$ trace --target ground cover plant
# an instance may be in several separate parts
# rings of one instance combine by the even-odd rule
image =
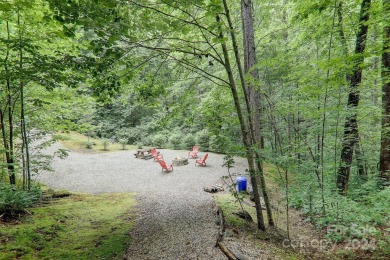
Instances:
[[[246,174],[234,171],[234,161],[231,156],[226,156],[224,166],[229,166],[230,175],[225,177],[225,183],[234,183],[229,188],[229,193],[214,195],[214,201],[223,210],[227,228],[229,229],[228,235],[234,235],[234,230],[245,231],[247,235],[259,239],[259,244],[265,243],[263,247],[282,247],[299,259],[311,257],[326,259],[363,258],[385,259],[389,252],[389,246],[390,238],[389,234],[390,202],[388,198],[389,187],[374,193],[366,190],[376,189],[376,184],[371,182],[364,182],[357,191],[361,195],[353,194],[348,198],[335,193],[326,194],[326,215],[322,214],[321,194],[311,192],[302,186],[302,180],[293,175],[289,179],[289,185],[286,190],[286,179],[280,168],[273,164],[267,163],[263,164],[270,194],[271,203],[273,207],[274,227],[268,226],[269,231],[263,233],[253,228],[257,217],[248,192],[237,193],[235,186],[236,177]],[[243,211],[250,214],[250,221],[245,220],[243,215],[239,216]],[[273,241],[270,245],[260,240],[269,240]]]
[[[0,226],[0,259],[117,259],[122,259],[127,245],[131,240],[128,234],[132,227],[133,208],[135,201],[132,194],[123,193],[121,194],[107,194],[97,195],[73,194],[68,197],[52,200],[37,204],[29,209],[29,214],[24,216],[15,222],[2,222]]]

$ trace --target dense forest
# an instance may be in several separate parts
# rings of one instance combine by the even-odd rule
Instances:
[[[276,1],[184,0],[4,0],[0,2],[0,50],[1,55],[0,78],[0,108],[2,169],[0,193],[4,198],[21,196],[29,198],[16,206],[4,199],[0,201],[0,211],[7,213],[29,206],[39,195],[32,180],[43,170],[47,170],[49,157],[40,151],[55,141],[46,137],[62,131],[75,131],[91,137],[142,146],[189,150],[196,144],[204,151],[246,157],[253,187],[257,209],[257,228],[264,230],[273,224],[272,210],[268,200],[263,162],[276,166],[278,176],[275,180],[282,189],[287,207],[298,208],[319,230],[331,224],[375,227],[374,234],[360,234],[364,239],[375,235],[381,250],[388,250],[389,237],[390,161],[390,0],[350,0],[280,0]],[[336,231],[327,235],[338,242],[353,235]],[[260,195],[264,198],[267,209],[264,218],[260,203]],[[55,155],[64,157],[67,152],[61,150]]]

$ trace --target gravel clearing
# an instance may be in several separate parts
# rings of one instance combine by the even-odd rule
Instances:
[[[133,155],[135,151],[126,150],[115,152],[90,154],[71,152],[65,160],[55,159],[52,164],[54,172],[44,172],[36,179],[54,189],[66,189],[70,191],[96,194],[116,192],[136,192],[138,200],[136,225],[131,234],[133,241],[125,254],[125,259],[226,259],[225,255],[215,246],[218,228],[214,202],[211,194],[203,191],[203,187],[215,184],[224,184],[220,177],[226,175],[226,168],[221,167],[224,155],[209,153],[206,167],[194,166],[195,160],[189,158],[189,164],[182,166],[174,166],[174,171],[169,173],[162,173],[160,165],[152,160],[136,159]],[[166,162],[171,162],[175,156],[187,156],[188,151],[158,149],[163,155]],[[263,253],[258,249],[245,249],[245,240],[241,243],[234,241],[234,247],[238,247],[249,256],[258,256]],[[244,173],[245,167],[245,159],[237,158],[234,171]],[[56,144],[51,149],[58,149],[61,144]],[[248,259],[261,259],[258,257],[252,257]]]

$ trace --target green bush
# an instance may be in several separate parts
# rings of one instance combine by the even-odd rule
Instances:
[[[161,134],[157,134],[152,137],[151,138],[152,142],[152,146],[155,146],[157,148],[165,148],[167,144],[167,137],[163,134],[159,133]]]
[[[176,149],[176,150],[181,149],[181,145],[183,137],[183,135],[179,133],[176,133],[172,134],[169,138],[169,144],[171,148]]]
[[[226,136],[220,135],[215,135],[210,137],[209,147],[211,151],[219,153],[224,153],[228,152],[229,142],[228,138]]]
[[[119,139],[119,143],[121,144],[122,150],[125,150],[126,148],[127,143],[127,139]]]
[[[126,139],[127,143],[130,144],[135,144],[141,140],[141,132],[136,128],[131,128],[126,131],[118,131],[117,133],[117,137],[118,135],[120,139]]]
[[[324,187],[325,210],[325,214],[323,214],[322,194],[315,181],[309,181],[308,177],[302,176],[297,184],[289,188],[289,204],[293,207],[301,208],[305,216],[320,230],[326,230],[326,237],[333,241],[343,241],[347,239],[369,239],[374,238],[377,240],[381,238],[381,226],[386,225],[390,219],[389,211],[390,205],[390,188],[382,190],[374,190],[371,180],[361,186],[359,191],[353,191],[357,194],[365,194],[360,197],[352,197],[342,196],[334,192],[334,187],[330,185]]]
[[[92,149],[93,145],[93,143],[88,141],[86,144],[86,148],[88,149]]]
[[[192,150],[193,146],[196,144],[194,136],[195,135],[189,134],[185,136],[182,141],[182,148],[186,150]]]
[[[1,215],[5,218],[13,215],[17,213],[24,212],[30,207],[39,199],[40,193],[39,189],[35,189],[31,191],[18,190],[15,186],[2,183],[0,183],[0,217]]]
[[[108,150],[109,144],[110,146],[110,141],[108,139],[104,139],[102,142],[102,143],[104,150]]]
[[[205,129],[197,133],[196,138],[196,142],[199,146],[199,149],[202,151],[209,151],[210,133],[206,130]]]
[[[142,138],[141,137],[141,142],[142,142],[144,146],[152,146],[153,144],[152,140],[152,136],[146,136]]]

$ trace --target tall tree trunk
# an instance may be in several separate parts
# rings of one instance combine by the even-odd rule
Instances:
[[[256,64],[256,57],[253,22],[252,9],[252,0],[241,0],[241,9],[243,29],[244,64],[244,70],[245,74],[249,73],[252,78],[246,82],[247,93],[251,111],[251,117],[253,125],[253,134],[252,136],[254,145],[258,151],[255,152],[256,158],[256,164],[261,186],[263,196],[267,212],[268,223],[270,226],[274,226],[271,207],[267,191],[266,190],[266,184],[263,170],[262,161],[259,155],[259,151],[264,148],[264,142],[262,136],[262,125],[261,120],[262,112],[264,111],[260,93],[253,83],[259,80],[259,75],[258,70],[253,68]]]
[[[341,41],[342,48],[345,59],[349,56],[349,52],[344,32],[343,27],[343,17],[342,13],[343,7],[343,1],[340,1],[337,8],[338,20],[338,30]],[[357,126],[356,135],[356,140],[354,150],[355,148],[355,157],[357,162],[358,172],[360,176],[365,176],[367,175],[365,167],[361,149],[360,142],[358,127]],[[338,118],[337,121],[336,128],[336,132],[335,136],[336,136],[335,142],[337,142],[338,130]],[[345,77],[347,81],[350,81],[351,79],[350,75],[347,73]],[[336,150],[335,153],[336,155]],[[336,158],[335,161],[336,163]]]
[[[358,55],[353,65],[353,71],[350,78],[350,87],[347,106],[348,114],[345,121],[341,153],[341,160],[338,172],[337,181],[337,187],[341,195],[346,195],[349,179],[354,147],[357,141],[358,130],[357,117],[357,109],[359,102],[359,91],[358,86],[361,82],[362,78],[362,70],[361,65],[364,61],[364,57],[362,55],[365,49],[368,29],[369,11],[371,4],[371,0],[363,0],[361,7],[359,21],[360,26],[356,40],[355,55]]]
[[[334,165],[334,176],[335,184],[337,187],[337,178],[338,174],[337,163],[338,152],[339,136],[340,115],[341,97],[341,88],[339,88],[338,93],[337,113],[336,118],[335,132],[334,139],[334,159],[333,157]],[[344,57],[348,57],[349,52],[348,47],[345,36],[343,26],[343,17],[342,13],[343,9],[343,1],[340,1],[338,5],[337,11],[338,15],[338,30],[343,51]],[[345,79],[348,81],[348,78]]]
[[[30,159],[29,146],[29,142],[27,134],[25,116],[24,92],[23,71],[23,44],[22,39],[24,32],[21,26],[20,19],[20,13],[18,9],[18,16],[17,21],[19,29],[19,82],[20,100],[21,104],[20,113],[20,120],[22,140],[22,153],[23,167],[24,179],[27,183],[27,189],[30,190],[31,186],[31,180]]]
[[[254,156],[252,148],[251,138],[249,136],[249,131],[244,119],[244,116],[242,112],[238,94],[232,70],[230,63],[230,60],[226,43],[222,41],[221,44],[223,53],[225,69],[228,75],[229,83],[233,98],[235,106],[239,119],[242,136],[242,140],[244,145],[246,149],[246,154],[250,176],[251,182],[254,187],[253,190],[256,209],[257,223],[258,228],[265,231],[265,227],[264,220],[260,199],[259,192],[257,188],[258,185],[255,176],[254,160]],[[220,39],[223,39],[223,35],[222,28],[220,28],[220,33],[219,35]],[[217,22],[220,23],[220,18],[221,17],[217,16]]]
[[[12,107],[11,84],[10,73],[8,67],[9,50],[10,34],[9,22],[7,20],[6,24],[7,34],[7,39],[8,41],[6,49],[6,56],[4,62],[5,71],[6,75],[6,90],[8,114],[8,129],[6,129],[5,124],[5,117],[4,119],[5,114],[1,110],[1,122],[2,126],[1,126],[4,143],[4,147],[6,150],[7,170],[8,168],[9,180],[11,185],[15,185],[16,181],[14,161],[14,157],[13,134],[13,128]],[[8,139],[7,137],[7,133],[8,131]]]
[[[385,17],[384,18],[386,22],[385,23],[383,44],[382,63],[382,69],[381,74],[383,83],[382,90],[382,124],[381,139],[380,162],[380,167],[379,167],[382,184],[387,186],[390,185],[390,28],[388,20],[389,18]],[[383,15],[388,16],[390,12],[390,0],[383,0]]]

